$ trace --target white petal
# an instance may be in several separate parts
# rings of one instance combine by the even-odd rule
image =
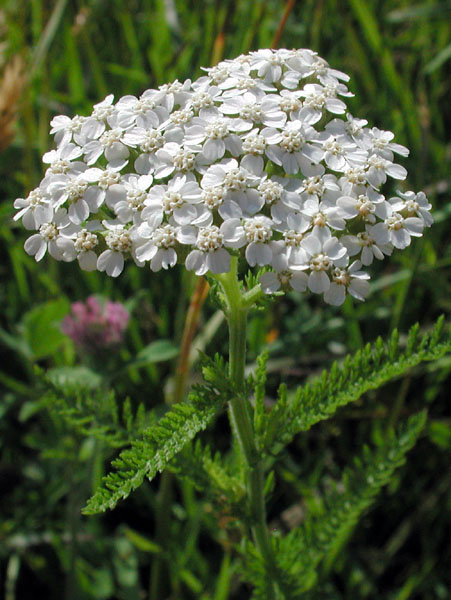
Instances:
[[[206,141],[203,147],[202,153],[209,162],[215,161],[223,156],[225,152],[225,144],[223,140],[220,139],[216,140],[210,139]]]
[[[336,306],[340,306],[344,302],[346,294],[344,285],[340,285],[332,282],[328,291],[324,295],[324,299],[326,303]]]
[[[308,277],[306,273],[302,272],[293,273],[290,279],[290,285],[294,290],[302,292],[306,291],[308,282]]]
[[[403,249],[409,246],[411,241],[410,234],[404,229],[402,228],[398,230],[392,230],[390,233],[390,240],[395,247],[399,249]]]
[[[146,261],[150,260],[154,257],[158,250],[157,246],[155,246],[153,241],[149,241],[136,248],[135,253],[136,256],[139,261]]]
[[[422,220],[418,218],[414,217],[409,217],[404,220],[404,226],[407,230],[412,236],[420,237],[423,232],[424,224]]]
[[[311,234],[302,240],[301,244],[302,248],[308,252],[312,256],[320,253],[322,248],[321,243],[314,235]]]
[[[97,255],[92,251],[88,251],[86,252],[81,252],[78,256],[78,261],[81,269],[87,271],[92,271],[96,270],[97,266]]]
[[[386,167],[386,171],[388,175],[395,179],[400,180],[404,180],[407,176],[407,171],[403,166],[396,164],[390,164]]]
[[[255,156],[250,154],[245,156],[240,163],[243,168],[258,176],[262,174],[264,166],[264,162],[262,156]]]
[[[167,269],[174,266],[177,262],[177,256],[175,250],[171,248],[167,249],[160,249],[155,256],[151,261],[150,266],[153,271],[158,271],[162,268]]]
[[[230,262],[231,258],[229,253],[225,248],[220,248],[215,251],[207,253],[206,259],[206,263],[209,270],[213,273],[227,273],[230,269]]]
[[[280,280],[274,272],[267,272],[260,277],[260,281],[261,287],[264,293],[269,294],[273,293],[280,289]]]
[[[329,289],[330,285],[330,281],[327,275],[324,271],[312,271],[308,278],[308,286],[311,291],[318,294],[325,292]]]
[[[37,262],[44,256],[47,246],[45,242],[39,234],[34,234],[29,238],[25,241],[24,248],[27,254],[34,256]]]
[[[353,279],[347,291],[354,297],[359,300],[364,301],[369,291],[370,287],[369,282],[365,280],[359,279]]]
[[[195,207],[191,204],[186,203],[179,207],[174,209],[173,214],[174,220],[180,225],[189,225],[197,216],[197,211]]]
[[[264,243],[255,242],[251,242],[247,247],[245,253],[246,259],[250,266],[254,266],[257,264],[260,266],[262,266],[270,264],[272,259],[272,251],[269,245]]]
[[[192,250],[188,255],[185,262],[185,265],[187,269],[195,272],[198,276],[204,275],[208,271],[208,267],[206,263],[206,258],[205,254],[199,250]]]
[[[89,209],[88,205],[85,200],[81,198],[77,201],[69,206],[69,212],[68,210],[69,217],[74,224],[80,224],[88,218],[89,214]]]

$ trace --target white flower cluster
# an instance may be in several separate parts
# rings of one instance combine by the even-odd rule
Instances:
[[[264,291],[270,293],[287,286],[324,295],[325,302],[340,305],[348,292],[362,301],[369,290],[368,275],[361,268],[410,244],[411,236],[421,236],[424,226],[431,226],[430,205],[424,193],[402,192],[387,200],[379,189],[389,177],[403,181],[407,171],[394,161],[394,154],[408,156],[408,149],[393,142],[393,133],[367,127],[367,121],[349,115],[343,99],[352,95],[344,84],[350,77],[332,68],[312,50],[264,50],[219,63],[196,81],[176,82],[146,91],[140,97],[124,96],[114,103],[112,94],[95,106],[91,116],[56,116],[51,123],[57,147],[42,158],[48,167],[40,186],[14,204],[25,228],[37,231],[25,242],[25,251],[40,261],[47,251],[57,260],[78,261],[82,269],[104,271],[115,278],[122,272],[125,258],[130,256],[139,267],[148,262],[153,272],[182,262],[197,274],[228,272],[231,254],[243,256],[251,267],[256,265],[272,267],[260,278]]]

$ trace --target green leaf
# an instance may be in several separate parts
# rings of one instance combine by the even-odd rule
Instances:
[[[156,340],[145,347],[138,353],[136,359],[132,364],[135,366],[138,364],[145,364],[161,362],[170,360],[177,356],[179,352],[179,348],[171,340]]]
[[[348,355],[341,366],[334,362],[329,371],[324,371],[321,376],[291,394],[285,394],[283,387],[279,392],[279,397],[273,409],[265,415],[260,441],[261,448],[269,456],[273,456],[290,442],[297,433],[307,430],[320,421],[330,418],[339,408],[357,400],[366,392],[380,387],[389,381],[404,374],[407,370],[423,362],[436,360],[451,351],[451,339],[449,333],[449,325],[443,332],[443,318],[440,318],[431,332],[419,337],[417,324],[412,327],[404,344],[400,343],[398,334],[395,330],[386,344],[379,338],[373,345],[369,344],[352,356]]]
[[[236,465],[226,465],[219,452],[213,456],[209,446],[204,446],[199,439],[191,446],[178,454],[171,463],[169,468],[181,478],[188,481],[210,501],[224,509],[224,504],[227,503],[230,514],[241,515],[245,514],[244,504],[246,491],[244,482],[236,473]]]
[[[282,593],[281,598],[289,598],[295,600],[303,598],[303,594],[314,586],[318,577],[318,567],[321,562],[324,571],[328,570],[339,552],[348,539],[362,514],[368,509],[383,486],[389,483],[394,473],[405,461],[405,455],[415,444],[426,423],[426,410],[411,417],[401,427],[397,435],[392,432],[382,445],[372,450],[365,446],[360,456],[354,460],[354,468],[345,470],[343,477],[334,487],[332,493],[325,498],[322,511],[308,517],[301,526],[293,530],[281,540],[272,540],[277,560],[277,567],[272,583],[268,578],[268,573],[262,558],[255,552],[250,557],[245,569],[245,577],[256,586],[255,598],[265,598],[265,592],[275,580]]]
[[[78,386],[85,389],[94,389],[99,387],[102,382],[102,378],[99,374],[85,366],[76,366],[72,367],[60,367],[51,369],[46,372],[46,376],[51,383],[57,387],[74,386]]]
[[[451,449],[451,423],[436,420],[430,422],[428,429],[428,436],[431,441],[439,447],[443,449]]]
[[[426,3],[402,9],[394,10],[389,12],[386,17],[387,22],[400,23],[412,20],[434,19],[435,18],[442,19],[446,14],[451,12],[451,2],[446,2]]]
[[[52,415],[60,422],[64,422],[65,427],[79,435],[95,438],[112,447],[116,448],[126,446],[145,429],[155,422],[155,416],[152,411],[146,411],[141,403],[133,411],[128,397],[121,403],[116,398],[114,391],[106,389],[99,375],[85,367],[67,367],[63,368],[52,369],[45,373],[37,369],[37,374],[44,388],[41,400]],[[32,407],[28,408],[26,403],[26,415],[33,411]]]
[[[32,353],[34,359],[38,360],[52,355],[67,341],[67,337],[60,331],[60,322],[69,312],[70,308],[70,304],[68,300],[64,298],[56,300],[52,300],[37,306],[24,315],[23,322],[24,336]]]
[[[327,571],[330,567],[336,556],[349,537],[362,514],[372,503],[382,487],[389,483],[396,469],[405,463],[405,454],[413,447],[426,423],[426,412],[422,411],[408,420],[400,430],[397,436],[392,435],[384,445],[371,452],[366,446],[360,457],[355,459],[355,470],[347,469],[340,483],[326,499],[324,513],[307,519],[301,527],[289,533],[279,546],[281,562],[290,562],[290,572],[297,577],[301,571],[313,571],[322,560]],[[302,586],[302,592],[306,589]]]
[[[122,530],[127,539],[139,550],[144,552],[148,552],[156,554],[162,551],[160,546],[151,540],[132,529],[128,527],[123,527]]]
[[[449,44],[439,52],[424,68],[424,72],[428,74],[432,73],[438,69],[447,61],[451,58],[451,44]]]
[[[130,448],[122,451],[118,458],[112,463],[116,470],[103,478],[102,485],[88,502],[83,512],[87,514],[95,514],[115,507],[118,501],[125,498],[142,484],[145,478],[152,479],[158,472],[162,472],[167,465],[199,431],[204,430],[228,399],[228,383],[224,375],[222,362],[218,360],[215,362],[211,361],[203,370],[206,381],[204,385],[194,387],[189,397],[189,401],[175,405],[156,425],[143,431],[143,439],[134,440]]]

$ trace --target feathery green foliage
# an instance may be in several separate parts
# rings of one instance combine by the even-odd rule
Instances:
[[[144,406],[141,402],[134,412],[129,398],[125,399],[122,404],[117,400],[115,392],[104,388],[95,378],[96,374],[83,367],[52,370],[41,379],[44,389],[42,401],[57,419],[63,419],[67,427],[75,431],[78,435],[93,437],[113,447],[120,447],[128,444],[137,437],[155,421],[154,412],[146,411]],[[89,378],[90,382],[94,381],[95,385],[87,384]],[[85,378],[85,384],[82,379]]]
[[[143,438],[133,441],[131,447],[123,451],[112,463],[116,470],[104,477],[102,485],[90,499],[84,510],[84,514],[93,514],[114,508],[119,500],[124,499],[134,490],[140,486],[146,477],[150,480],[159,472],[163,471],[171,459],[200,431],[205,429],[226,401],[229,393],[228,383],[224,375],[224,362],[217,356],[215,361],[209,361],[203,368],[203,372],[205,383],[194,387],[189,397],[189,402],[177,404],[154,426],[142,432]]]
[[[314,585],[318,576],[317,568],[321,560],[326,571],[331,565],[336,555],[348,539],[363,512],[371,505],[381,488],[389,483],[395,470],[405,462],[405,455],[415,444],[426,422],[426,412],[423,411],[407,419],[397,434],[391,431],[384,443],[372,451],[365,445],[361,456],[354,459],[354,469],[346,469],[340,482],[335,485],[335,489],[325,497],[321,512],[310,517],[299,527],[293,530],[281,540],[274,540],[274,547],[277,553],[278,580],[283,600],[296,600]],[[270,583],[269,576],[261,559],[254,553],[245,575],[257,586],[253,599],[263,599]]]
[[[451,339],[448,326],[444,329],[444,318],[440,317],[431,332],[419,336],[419,325],[414,325],[410,330],[404,345],[400,343],[398,332],[395,330],[386,344],[379,337],[374,344],[368,344],[352,356],[347,356],[341,367],[335,361],[329,371],[323,371],[322,375],[312,382],[298,389],[295,394],[287,393],[285,386],[280,387],[277,401],[273,409],[265,415],[261,430],[260,445],[263,451],[270,455],[274,455],[290,442],[297,433],[308,430],[318,422],[332,416],[338,408],[359,399],[365,392],[378,388],[390,380],[400,376],[408,370],[424,361],[436,360],[451,350]]]
[[[214,502],[222,508],[227,505],[231,514],[238,515],[245,515],[245,510],[243,501],[245,496],[245,486],[242,478],[237,475],[232,475],[230,465],[225,464],[225,460],[218,451],[213,455],[210,446],[204,446],[199,439],[191,447],[184,450],[177,455],[169,465],[170,470],[176,473],[180,477],[188,481],[209,500]]]

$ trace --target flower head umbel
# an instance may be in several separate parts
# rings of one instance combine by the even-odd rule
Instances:
[[[25,198],[16,200],[16,220],[22,219],[25,228],[34,232],[25,243],[26,251],[40,261],[47,251],[55,260],[78,261],[81,269],[102,271],[117,278],[128,259],[155,272],[182,263],[197,274],[229,272],[231,255],[239,256],[251,266],[266,267],[261,287],[269,294],[283,287],[322,294],[326,303],[341,304],[348,293],[363,301],[369,289],[368,274],[361,269],[407,246],[432,224],[431,207],[424,193],[401,190],[387,199],[382,188],[390,178],[401,182],[408,173],[396,158],[408,156],[408,149],[393,141],[394,133],[373,127],[348,113],[345,101],[352,94],[347,87],[349,76],[332,68],[312,50],[263,50],[220,63],[195,81],[176,82],[143,93],[140,97],[126,96],[115,102],[112,95],[94,106],[91,116],[55,117],[51,124],[57,147],[43,157],[48,166],[42,183]]]
[[[117,348],[121,343],[130,318],[129,313],[121,303],[108,301],[102,303],[94,296],[89,296],[85,302],[74,302],[71,307],[71,314],[65,317],[61,325],[62,332],[71,338],[78,350],[84,353],[93,354]]]

